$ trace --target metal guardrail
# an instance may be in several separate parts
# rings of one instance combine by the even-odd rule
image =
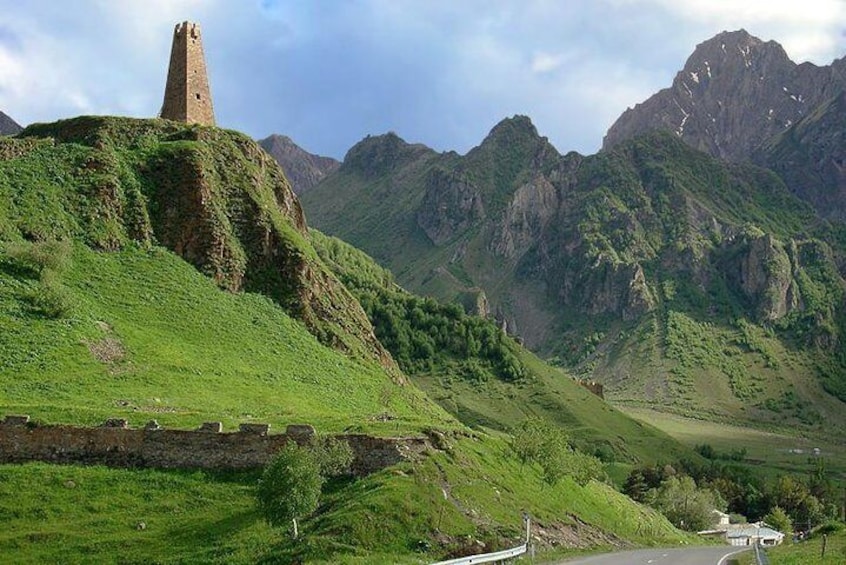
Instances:
[[[490,553],[474,555],[438,562],[431,565],[475,565],[499,561],[519,556],[528,552],[530,539],[530,520],[528,515],[524,515],[524,520],[526,528],[526,542],[519,546],[513,548]]]
[[[754,551],[757,565],[771,565],[768,557],[764,550],[761,549],[760,544],[756,543],[754,546]]]
[[[492,553],[482,554],[453,559],[451,560],[438,562],[432,565],[474,565],[494,562],[518,556],[526,553],[528,549],[528,544],[524,544],[514,548]]]

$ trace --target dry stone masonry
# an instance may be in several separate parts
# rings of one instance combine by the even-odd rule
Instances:
[[[224,433],[220,422],[203,423],[198,430],[164,430],[156,421],[150,421],[142,428],[131,428],[125,419],[110,419],[98,427],[80,427],[61,425],[40,425],[31,421],[29,416],[8,415],[0,423],[0,463],[20,463],[34,461],[61,463],[101,464],[116,467],[131,467],[209,469],[245,469],[262,468],[289,440],[304,444],[316,432],[311,425],[289,425],[284,433],[269,435],[270,425],[253,423],[241,424],[238,432]],[[404,461],[412,460],[433,448],[427,438],[381,438],[358,434],[335,436],[348,442],[354,454],[352,473],[363,476]]]
[[[160,114],[162,118],[189,123],[194,123],[213,126],[215,121],[199,25],[188,21],[175,25],[170,61],[163,105]]]

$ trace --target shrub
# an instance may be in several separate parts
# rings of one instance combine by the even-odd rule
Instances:
[[[273,526],[279,527],[289,523],[293,525],[293,537],[298,537],[297,518],[308,516],[317,509],[319,499],[326,477],[341,475],[348,470],[353,459],[353,453],[348,443],[331,437],[314,436],[306,446],[299,446],[295,441],[289,441],[271,461],[265,469],[258,483],[256,494],[259,511],[266,521]]]
[[[298,537],[297,518],[307,516],[316,510],[324,479],[320,472],[320,467],[316,459],[308,449],[299,447],[295,442],[289,441],[277,455],[269,463],[258,482],[257,497],[259,512],[270,525],[278,527],[289,523],[293,523],[293,537]]]
[[[573,449],[569,444],[566,432],[547,421],[535,418],[531,418],[524,421],[513,433],[511,444],[512,450],[522,463],[537,463],[541,468],[544,480],[550,485],[554,485],[565,476],[571,476],[577,483],[584,485],[601,474],[602,466],[598,459]]]
[[[781,532],[789,535],[793,530],[792,522],[790,518],[784,510],[778,506],[774,506],[764,518],[764,522]]]

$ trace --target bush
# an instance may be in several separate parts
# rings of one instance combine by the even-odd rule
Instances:
[[[791,519],[783,509],[778,506],[774,506],[764,518],[764,522],[778,531],[789,535],[793,531],[793,527]]]
[[[289,441],[277,455],[272,459],[259,480],[256,494],[259,512],[270,525],[278,527],[289,523],[293,523],[293,536],[298,537],[296,518],[307,516],[316,510],[324,479],[320,472],[320,467],[316,459],[308,449],[299,447],[295,442]]]
[[[544,480],[550,485],[554,485],[565,476],[570,476],[582,486],[600,475],[602,468],[601,463],[594,457],[575,450],[569,445],[566,432],[546,420],[529,418],[513,431],[511,446],[516,456],[523,464],[536,463],[541,467]]]
[[[61,274],[70,264],[72,252],[72,245],[70,241],[62,241],[54,240],[32,243],[11,243],[6,246],[6,252],[8,256],[20,264],[40,274],[46,270]]]
[[[74,301],[71,292],[60,283],[61,274],[70,264],[73,250],[72,245],[69,241],[46,241],[33,243],[15,243],[7,245],[5,251],[8,256],[21,267],[30,270],[38,275],[39,281],[38,285],[23,297],[36,312],[47,318],[56,319],[69,317],[74,309]]]
[[[307,446],[299,446],[295,441],[289,441],[271,461],[265,469],[258,483],[256,494],[259,511],[266,521],[273,526],[279,527],[289,523],[293,525],[293,538],[298,536],[297,518],[308,516],[317,509],[319,499],[326,477],[340,475],[347,472],[353,459],[353,453],[348,443],[332,437],[313,436]]]
[[[327,436],[313,436],[308,446],[308,448],[318,465],[320,473],[323,477],[329,477],[342,475],[348,471],[354,458],[354,454],[348,442]]]

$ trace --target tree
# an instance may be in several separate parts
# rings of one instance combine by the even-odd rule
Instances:
[[[293,538],[298,537],[297,518],[309,515],[316,510],[324,479],[320,472],[320,467],[316,459],[308,449],[300,447],[295,441],[289,441],[271,461],[263,473],[258,483],[257,496],[259,511],[269,524],[278,527],[288,523],[293,523]]]
[[[259,511],[268,523],[278,527],[290,522],[293,526],[293,537],[298,538],[298,529],[297,518],[308,516],[316,510],[323,485],[327,477],[340,475],[347,471],[353,459],[353,453],[348,443],[331,437],[314,436],[306,446],[299,446],[295,441],[289,441],[271,460],[259,480],[256,493]]]
[[[774,506],[764,518],[764,522],[781,532],[789,535],[793,530],[792,521],[786,512],[779,506]]]
[[[531,418],[526,420],[513,431],[511,446],[521,463],[537,463],[541,468],[544,480],[552,486],[562,478],[569,475],[578,483],[584,485],[601,473],[601,463],[594,457],[576,451],[569,446],[566,432],[548,421],[536,418]]]
[[[672,475],[662,483],[660,488],[653,491],[651,505],[663,513],[673,524],[682,529],[693,531],[703,530],[711,525],[713,509],[725,509],[725,504],[718,495],[709,489],[699,488],[691,477],[687,476],[677,477]]]

